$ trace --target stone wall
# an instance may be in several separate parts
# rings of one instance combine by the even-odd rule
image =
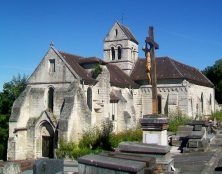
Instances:
[[[64,62],[62,60],[53,48],[50,48],[40,63],[31,76],[28,80],[28,83],[33,84],[44,84],[61,83],[70,82],[74,80],[75,79],[70,69],[68,69]],[[52,71],[50,67],[50,61],[53,60],[55,61],[55,72]]]
[[[190,83],[188,85],[188,115],[192,116],[193,117],[204,115],[211,115],[215,110],[215,96],[214,88],[197,85]]]
[[[161,99],[161,109],[160,113],[163,114],[168,115],[169,113],[173,113],[178,111],[179,109],[182,113],[186,114],[188,113],[187,92],[187,88],[181,84],[169,84],[163,85],[165,84],[161,84],[157,85],[157,93],[160,97]],[[142,99],[142,115],[151,114],[152,112],[152,93],[151,86],[149,85],[144,85],[141,87]]]

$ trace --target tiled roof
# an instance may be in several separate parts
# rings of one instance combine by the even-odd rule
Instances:
[[[110,101],[113,102],[118,102],[119,100],[123,102],[127,102],[127,101],[123,96],[121,90],[112,90],[110,94]]]
[[[111,91],[110,96],[110,102],[118,102],[120,100],[119,97],[116,96],[114,92],[115,91]]]
[[[65,53],[60,51],[60,53],[68,64],[69,64],[72,69],[76,72],[78,76],[82,78],[84,80],[90,81],[94,81],[96,80],[92,78],[90,73],[89,73],[82,67],[81,67],[79,63],[82,62],[80,61],[86,58],[84,58],[76,55],[68,54],[70,53]]]
[[[212,82],[203,75],[200,71],[193,67],[183,64],[172,59],[168,57],[160,57],[156,59],[156,66],[157,76],[157,80],[166,79],[186,79],[191,82],[193,83],[211,87],[213,87],[213,86]],[[134,81],[145,80],[147,79],[146,73],[146,69],[145,64],[146,64],[145,59],[138,59],[138,60],[135,65],[134,69],[131,75],[131,77]]]
[[[123,87],[129,87],[136,88],[139,86],[133,81],[147,80],[145,63],[145,59],[138,59],[136,63],[132,73],[130,77],[126,74],[117,66],[110,63],[105,62],[99,58],[93,57],[86,58],[79,56],[59,51],[60,53],[65,60],[76,73],[80,77],[84,80],[91,82],[97,81],[91,77],[91,74],[86,71],[81,65],[93,63],[99,63],[106,66],[110,73],[110,81],[111,85]],[[157,80],[168,79],[185,79],[193,83],[205,86],[213,87],[212,82],[203,75],[200,71],[193,67],[183,64],[168,57],[160,57],[156,59]]]
[[[106,65],[110,73],[110,81],[111,85],[123,86],[126,87],[124,86],[135,88],[139,86],[126,74],[118,67],[116,65],[110,64],[108,64]]]
[[[138,42],[131,31],[130,31],[128,27],[127,29],[127,27],[123,25],[118,22],[117,22],[120,27],[129,39],[137,44],[138,44]]]
[[[110,73],[110,81],[111,85],[116,85],[122,87],[138,87],[138,85],[127,75],[119,68],[116,65],[110,64],[98,58],[94,57],[85,58],[80,56],[74,55],[60,51],[59,53],[60,53],[65,60],[70,66],[78,75],[80,77],[84,80],[90,81],[94,82],[96,80],[92,78],[90,73],[89,73],[80,65],[95,63],[99,63],[103,65],[106,65]]]
[[[104,65],[108,63],[104,61],[99,58],[95,57],[89,57],[87,58],[86,58],[79,60],[79,64],[81,65],[91,63],[98,63]]]

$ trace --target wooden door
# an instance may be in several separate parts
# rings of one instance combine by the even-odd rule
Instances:
[[[53,137],[47,136],[42,136],[42,156],[45,157],[53,158]]]

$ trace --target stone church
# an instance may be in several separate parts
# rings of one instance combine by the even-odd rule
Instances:
[[[14,103],[10,119],[9,126],[8,152],[7,156],[8,160],[34,159],[41,157],[54,157],[54,150],[57,146],[58,140],[62,138],[68,141],[78,141],[84,131],[93,126],[98,125],[105,119],[109,119],[113,122],[115,132],[123,131],[135,127],[142,115],[152,113],[152,96],[151,87],[147,82],[145,63],[145,58],[138,58],[138,42],[131,31],[125,26],[116,22],[106,36],[104,40],[104,59],[93,57],[84,57],[57,50],[52,43],[40,63],[30,77],[26,88]],[[201,115],[210,115],[215,109],[214,85],[199,71],[195,68],[179,62],[169,57],[156,57],[158,104],[158,113],[167,115],[180,112],[194,118]]]

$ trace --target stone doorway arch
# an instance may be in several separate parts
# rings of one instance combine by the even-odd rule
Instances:
[[[39,129],[39,136],[38,140],[40,141],[39,144],[40,157],[41,156],[43,157],[54,158],[54,149],[55,145],[54,141],[55,139],[55,135],[54,130],[51,124],[47,121],[44,121],[40,124]]]

